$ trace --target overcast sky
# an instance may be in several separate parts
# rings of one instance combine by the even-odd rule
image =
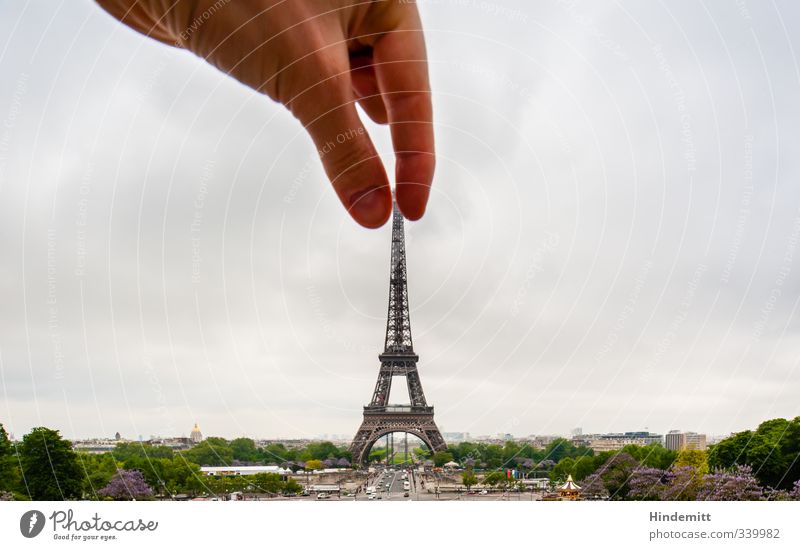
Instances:
[[[717,435],[754,427],[765,419],[800,415],[800,139],[800,9],[795,2],[642,2],[430,0],[420,3],[427,39],[434,101],[438,164],[427,215],[406,225],[412,327],[423,385],[442,431],[516,435],[564,433],[579,425],[586,432],[685,429]],[[354,434],[377,377],[387,306],[390,226],[367,231],[350,220],[324,177],[310,140],[290,114],[187,53],[158,44],[117,23],[91,2],[1,1],[0,19],[0,421],[19,438],[37,424],[57,428],[68,437],[182,435],[197,421],[205,435],[272,437]],[[387,128],[368,126],[391,174],[394,168]]]

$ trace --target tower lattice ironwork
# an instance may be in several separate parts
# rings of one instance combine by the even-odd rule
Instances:
[[[404,229],[403,217],[395,203],[393,214],[388,311],[384,351],[379,355],[380,367],[377,382],[369,405],[364,406],[362,423],[350,447],[353,463],[362,464],[366,462],[371,448],[380,438],[390,433],[403,432],[417,436],[433,451],[446,450],[446,444],[434,420],[434,407],[427,404],[417,368],[418,355],[414,353],[410,323]],[[388,403],[392,382],[394,376],[405,376],[409,394],[409,405],[394,405]]]

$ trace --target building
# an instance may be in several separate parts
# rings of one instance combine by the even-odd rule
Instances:
[[[469,440],[469,432],[443,432],[442,435],[446,442],[461,442]]]
[[[573,438],[582,436],[583,435],[583,431],[581,427],[577,427],[571,430],[571,435]]]
[[[190,438],[193,443],[196,444],[200,443],[203,439],[203,437],[197,423],[195,423],[190,435]]]
[[[529,488],[532,490],[546,490],[550,487],[551,483],[550,478],[546,477],[540,477],[536,478],[525,478],[521,480],[522,484],[527,488]]]
[[[678,430],[671,430],[665,437],[665,445],[667,449],[675,451],[690,450],[706,450],[707,446],[707,438],[705,434],[700,434],[693,432],[682,432]]]
[[[257,466],[224,466],[216,467],[204,466],[200,468],[202,474],[208,476],[235,476],[252,475],[262,473],[272,473],[284,476],[291,474],[291,470],[274,465],[259,465]]]
[[[543,449],[551,443],[557,439],[559,439],[559,436],[551,435],[530,435],[528,438],[529,444],[535,449]]]
[[[72,448],[77,451],[93,454],[99,454],[111,452],[115,449],[117,444],[122,441],[116,439],[94,438],[96,439],[76,440],[72,440]]]
[[[596,453],[602,452],[619,450],[629,445],[635,445],[644,446],[656,443],[662,444],[662,436],[645,431],[631,432],[602,434],[589,441],[589,447],[593,449]]]
[[[191,438],[185,437],[180,437],[164,438],[155,436],[151,436],[150,440],[142,441],[142,443],[150,445],[168,447],[174,451],[186,450],[194,446],[194,443]]]

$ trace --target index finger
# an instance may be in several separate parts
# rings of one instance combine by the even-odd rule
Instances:
[[[425,211],[430,191],[435,164],[431,95],[424,38],[418,13],[413,5],[407,4],[407,10],[398,26],[380,37],[373,46],[373,56],[378,84],[386,106],[396,158],[396,198],[398,206],[406,218],[413,220],[421,218]]]

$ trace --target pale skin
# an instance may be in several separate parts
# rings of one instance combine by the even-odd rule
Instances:
[[[186,48],[240,82],[284,105],[301,123],[312,138],[334,190],[353,219],[367,228],[381,227],[391,215],[392,197],[388,176],[356,109],[357,102],[374,122],[389,125],[396,159],[396,201],[403,215],[412,221],[421,218],[426,208],[435,165],[432,111],[425,45],[419,15],[414,1],[394,0],[96,0],[108,13],[137,31],[169,45]]]

